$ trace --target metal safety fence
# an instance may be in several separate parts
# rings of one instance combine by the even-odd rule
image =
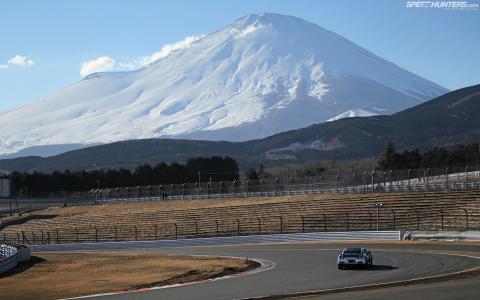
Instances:
[[[174,184],[163,184],[143,186],[97,188],[82,192],[61,193],[31,192],[28,197],[18,199],[19,211],[37,210],[49,207],[90,205],[116,203],[173,200],[219,199],[286,196],[312,194],[331,194],[397,192],[438,191],[457,190],[480,189],[480,171],[467,167],[424,168],[420,169],[379,171],[375,170],[353,170],[336,173],[327,172],[319,176],[306,176],[301,178],[297,176],[290,176],[286,178],[273,177],[254,180],[214,181]],[[0,217],[12,211],[8,204],[0,202]]]
[[[390,209],[379,204],[370,210],[342,210],[310,215],[297,215],[293,214],[264,217],[249,217],[238,218],[234,216],[219,218],[211,218],[180,222],[163,222],[155,223],[155,219],[148,222],[128,225],[96,226],[83,226],[68,224],[61,228],[53,229],[22,231],[8,231],[0,232],[0,241],[7,243],[20,243],[29,245],[98,242],[109,242],[155,240],[169,240],[212,237],[256,235],[294,233],[351,231],[418,230],[480,230],[480,208],[472,207],[414,209]]]

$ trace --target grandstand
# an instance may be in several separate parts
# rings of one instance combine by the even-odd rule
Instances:
[[[431,191],[417,192],[322,195],[299,195],[295,196],[214,200],[162,201],[59,208],[51,208],[25,215],[18,219],[8,222],[0,232],[0,240],[34,244],[167,239],[260,234],[324,231],[346,231],[369,230],[381,230],[453,230],[480,229],[480,190],[459,190],[457,191]],[[378,211],[378,224],[376,204],[384,204]]]

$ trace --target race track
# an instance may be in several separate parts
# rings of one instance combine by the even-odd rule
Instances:
[[[453,251],[467,253],[480,253],[478,246],[454,244],[444,245],[436,244],[353,242],[320,242],[316,243],[265,244],[194,247],[153,248],[140,250],[146,253],[158,253],[230,256],[256,258],[272,262],[276,265],[268,270],[255,274],[199,284],[123,294],[99,296],[95,299],[238,299],[297,293],[327,289],[404,280],[444,274],[480,267],[480,260],[473,257],[432,253]],[[341,249],[348,246],[364,246],[372,250],[374,255],[374,266],[370,269],[338,270],[336,266],[336,257]],[[392,288],[358,292],[347,292],[352,296],[356,293],[360,299],[367,299],[376,295],[377,299],[383,299],[387,296],[393,300],[392,293],[384,294],[380,292],[395,289],[402,291],[402,297],[415,299],[419,292],[415,287],[422,287],[421,296],[429,292],[429,286],[435,287],[435,283],[410,287]],[[340,294],[316,296],[311,299],[344,299]],[[474,285],[470,283],[471,288],[466,288],[464,292],[472,291]],[[456,291],[455,295],[460,296],[462,291]],[[474,278],[476,284],[480,283],[478,279]]]

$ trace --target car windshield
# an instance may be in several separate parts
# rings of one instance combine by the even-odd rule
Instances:
[[[362,253],[361,248],[346,248],[348,249],[344,249],[343,252],[344,255],[360,255]]]

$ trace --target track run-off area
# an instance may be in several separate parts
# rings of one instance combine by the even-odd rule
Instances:
[[[140,291],[123,292],[90,296],[97,299],[279,299],[301,297],[316,299],[344,299],[352,297],[360,299],[422,299],[435,296],[435,300],[448,299],[476,299],[480,293],[480,262],[480,243],[476,242],[361,241],[318,241],[298,242],[252,243],[207,243],[203,246],[193,246],[187,243],[180,243],[167,246],[152,242],[139,242],[54,245],[33,247],[33,251],[118,250],[132,250],[140,255],[144,253],[228,256],[255,259],[262,262],[263,266],[255,272],[192,284],[144,289]],[[367,269],[357,269],[337,270],[336,259],[339,251],[346,247],[365,247],[372,251],[374,258],[374,266]]]

